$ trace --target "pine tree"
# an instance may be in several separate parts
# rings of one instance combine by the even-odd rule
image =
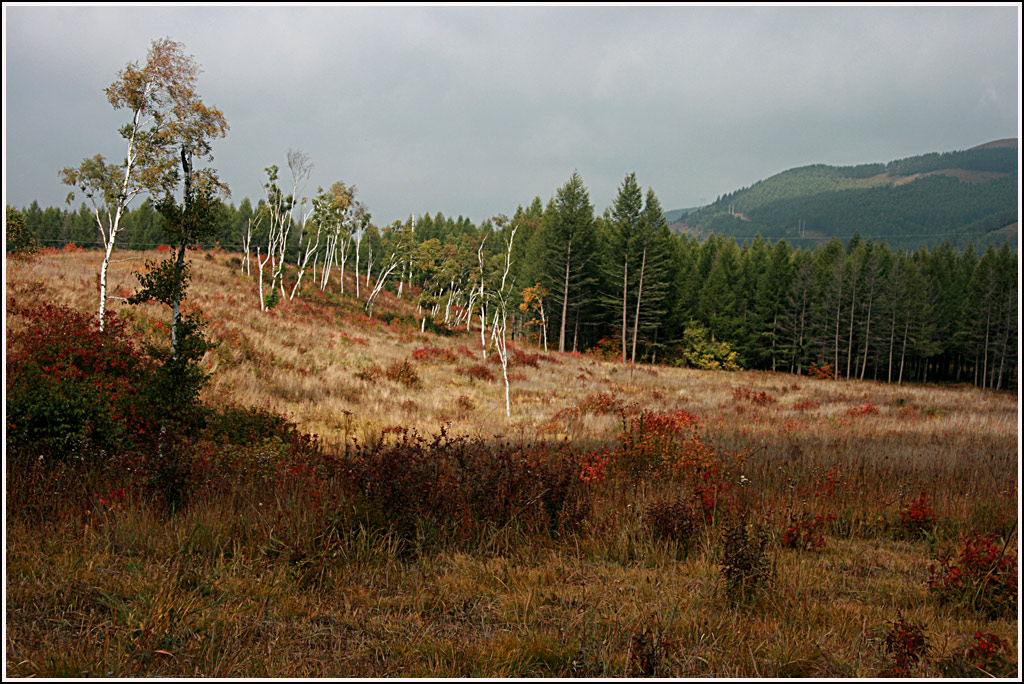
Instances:
[[[667,282],[670,254],[670,236],[661,205],[653,189],[649,188],[646,197],[637,232],[634,236],[631,252],[640,260],[639,268],[633,268],[637,283],[634,287],[635,310],[633,324],[630,357],[634,364],[637,360],[637,343],[643,334],[649,342],[660,325],[665,312],[664,301],[667,290]]]
[[[630,301],[631,287],[631,252],[638,233],[641,229],[641,214],[643,210],[643,194],[637,182],[635,173],[630,173],[623,181],[606,221],[605,273],[608,279],[609,302],[618,312],[615,323],[620,329],[621,360],[625,362],[628,352],[628,341]]]
[[[712,265],[707,279],[700,292],[699,307],[701,318],[714,339],[728,342],[733,345],[742,332],[742,313],[737,290],[741,275],[740,252],[735,240],[730,238],[719,251]]]
[[[544,215],[544,231],[546,235],[545,256],[547,286],[558,302],[558,312],[551,311],[552,319],[557,315],[559,330],[559,352],[566,352],[566,340],[571,304],[577,311],[588,293],[585,289],[596,281],[593,274],[595,251],[595,240],[593,210],[588,193],[578,172],[574,172],[568,181],[559,190]]]

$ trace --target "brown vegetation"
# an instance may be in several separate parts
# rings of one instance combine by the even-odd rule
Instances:
[[[266,313],[260,312],[255,283],[229,265],[231,254],[192,253],[193,279],[186,310],[201,311],[216,346],[202,361],[213,378],[203,392],[207,403],[267,408],[319,437],[318,455],[303,462],[260,440],[222,471],[211,466],[211,489],[172,516],[114,480],[82,479],[68,500],[92,504],[28,506],[7,465],[7,676],[406,677],[786,677],[963,676],[1019,673],[1016,607],[1018,456],[1017,396],[967,387],[913,386],[825,380],[767,372],[714,372],[623,364],[578,354],[545,354],[521,344],[510,354],[512,417],[505,417],[504,387],[479,349],[479,331],[447,337],[421,334],[409,300],[382,294],[372,320],[353,299],[310,288]],[[7,302],[44,301],[92,310],[97,253],[52,254],[7,266]],[[149,340],[162,343],[166,324],[157,306],[117,306],[111,308]],[[123,252],[109,274],[109,292],[128,295],[146,255]]]

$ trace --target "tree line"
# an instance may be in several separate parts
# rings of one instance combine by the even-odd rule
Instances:
[[[997,389],[1017,387],[1017,256],[1007,247],[957,251],[948,243],[911,252],[854,236],[809,249],[755,237],[741,243],[715,234],[703,241],[671,233],[654,189],[642,190],[634,172],[625,176],[612,205],[597,215],[581,176],[575,171],[545,204],[539,196],[513,213],[474,223],[468,219],[426,214],[375,226],[355,187],[340,180],[314,192],[306,187],[314,164],[305,152],[288,150],[286,168],[267,166],[263,198],[230,204],[214,169],[193,166],[199,159],[211,160],[212,142],[228,132],[223,113],[201,101],[194,88],[199,67],[178,42],[154,40],[145,65],[130,62],[106,91],[111,106],[130,115],[120,131],[127,150],[123,162],[111,165],[99,154],[59,173],[72,192],[88,199],[77,211],[39,208],[36,202],[19,215],[25,239],[56,248],[70,242],[104,249],[99,281],[99,326],[102,331],[106,301],[105,274],[114,248],[174,247],[167,260],[147,263],[131,301],[157,300],[169,307],[172,321],[168,366],[182,365],[170,375],[181,380],[204,349],[199,321],[180,315],[189,279],[186,247],[216,245],[239,252],[238,271],[255,282],[253,305],[263,312],[314,287],[359,300],[370,317],[383,290],[411,301],[421,330],[478,329],[483,356],[494,350],[507,371],[507,337],[561,352],[592,351],[620,361],[681,364],[706,368],[750,368],[887,381],[956,381]]]
[[[259,281],[259,307],[301,295],[303,287],[329,288],[362,301],[370,314],[376,297],[386,289],[413,302],[421,329],[462,328],[479,331],[484,349],[495,303],[490,295],[504,288],[517,305],[507,307],[509,335],[545,348],[564,352],[592,350],[623,361],[673,363],[705,367],[739,367],[897,382],[963,382],[998,389],[1017,387],[1017,256],[1008,247],[955,250],[950,243],[909,251],[853,236],[846,244],[835,238],[817,248],[795,248],[783,239],[773,243],[757,237],[742,242],[715,234],[703,241],[670,232],[654,189],[642,190],[634,173],[625,177],[612,206],[597,215],[580,176],[574,173],[546,204],[538,197],[512,214],[480,222],[428,213],[378,228],[356,198],[356,189],[341,182],[305,201],[295,197],[311,163],[304,154],[291,151],[292,193],[281,191],[277,167],[267,168],[266,196],[255,203],[219,204],[206,242],[242,253],[240,269]],[[124,215],[124,247],[157,245],[163,218],[148,201]],[[46,242],[49,216],[68,220],[75,213],[29,207],[24,214],[31,233]]]

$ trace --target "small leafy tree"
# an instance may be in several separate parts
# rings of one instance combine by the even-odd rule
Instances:
[[[28,256],[38,251],[39,246],[27,225],[26,219],[23,213],[9,204],[6,209],[6,252],[13,255]]]
[[[696,323],[691,323],[683,332],[683,353],[688,364],[699,369],[710,370],[723,370],[732,371],[739,370],[738,353],[732,350],[728,342],[715,340],[704,327]]]
[[[534,311],[538,314],[539,318],[529,320],[523,325],[528,326],[538,325],[539,326],[545,352],[548,352],[547,327],[547,318],[544,306],[544,300],[549,294],[548,290],[538,283],[535,286],[524,289],[522,293],[523,297],[523,301],[519,306],[520,310],[524,312]]]
[[[199,391],[208,378],[198,363],[211,346],[202,333],[202,321],[197,314],[182,314],[181,304],[185,297],[190,279],[190,264],[184,260],[185,248],[197,243],[205,236],[216,230],[212,217],[219,201],[208,188],[193,188],[188,189],[184,203],[180,206],[169,196],[158,205],[165,218],[165,229],[175,240],[177,248],[168,259],[159,262],[147,261],[145,270],[136,273],[142,287],[128,301],[135,304],[151,301],[161,302],[171,310],[171,344],[169,349],[151,349],[150,353],[162,362],[160,371],[152,384],[155,394],[152,401],[162,406],[168,422],[194,422],[196,418],[194,408],[197,404]]]

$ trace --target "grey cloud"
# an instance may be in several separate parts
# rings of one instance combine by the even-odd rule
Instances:
[[[144,60],[150,41],[166,35],[182,42],[205,68],[199,86],[204,99],[224,110],[232,131],[214,147],[215,165],[232,188],[234,200],[259,197],[264,166],[284,164],[288,148],[304,149],[316,164],[308,192],[339,179],[356,184],[379,224],[426,210],[483,219],[540,196],[545,200],[578,168],[599,212],[611,202],[623,176],[635,170],[642,185],[654,187],[666,209],[697,204],[792,166],[810,163],[857,163],[966,147],[1018,133],[1019,9],[1012,7],[895,7],[891,8],[487,7],[7,7],[6,199],[17,206],[63,202],[57,171],[99,151],[113,158],[121,152],[116,129],[124,120],[106,104],[102,91],[127,61]]]

